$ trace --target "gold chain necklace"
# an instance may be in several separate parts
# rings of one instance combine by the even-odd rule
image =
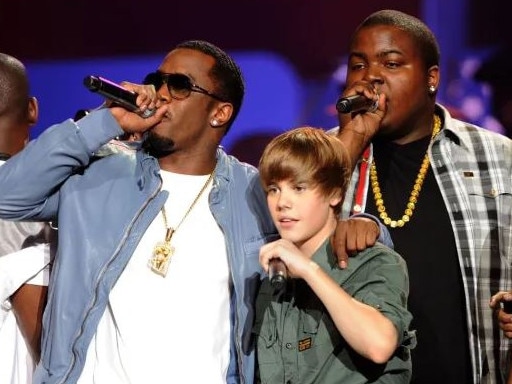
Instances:
[[[170,243],[173,235],[179,228],[197,203],[209,184],[213,178],[215,171],[213,171],[208,178],[180,221],[175,228],[169,227],[165,207],[165,203],[161,210],[166,232],[165,238],[163,242],[158,242],[155,246],[151,257],[148,262],[148,265],[152,271],[164,277],[166,276],[171,259],[174,253],[175,249]]]
[[[402,227],[411,219],[427,172],[430,164],[427,150],[416,179],[403,215],[401,219],[393,220],[387,214],[378,179],[375,161],[372,161],[370,169],[370,178],[373,194],[379,217],[383,220],[384,224],[393,228],[398,227]],[[441,129],[441,120],[438,115],[434,115],[434,121],[431,142]]]

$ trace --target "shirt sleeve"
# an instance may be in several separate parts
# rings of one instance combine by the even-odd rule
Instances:
[[[14,253],[8,254],[0,257],[0,329],[7,314],[11,309],[10,297],[22,284],[27,283],[38,285],[48,285],[50,257],[50,245],[45,243],[26,248]]]
[[[404,260],[395,252],[381,245],[379,245],[364,251],[357,256],[364,259],[348,284],[351,287],[347,287],[351,292],[354,298],[377,309],[393,323],[397,330],[399,337],[401,343],[406,335],[413,317],[407,308],[407,303],[409,292],[409,282],[406,264]]]

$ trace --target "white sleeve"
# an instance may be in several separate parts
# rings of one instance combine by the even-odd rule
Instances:
[[[50,248],[49,244],[39,244],[0,257],[0,329],[4,321],[6,314],[11,308],[11,304],[9,298],[22,284],[27,283],[38,285],[48,285],[50,256]]]

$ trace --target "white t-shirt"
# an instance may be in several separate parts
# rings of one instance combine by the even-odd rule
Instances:
[[[114,384],[119,383],[145,384],[172,383],[224,383],[229,362],[230,331],[229,310],[229,271],[224,237],[209,208],[208,199],[211,183],[172,237],[171,244],[175,249],[166,278],[155,273],[147,266],[156,242],[163,241],[166,233],[162,213],[158,214],[142,238],[134,254],[110,294],[109,303],[88,350],[85,367],[80,379],[79,384],[102,383]],[[169,226],[176,227],[209,176],[190,176],[161,171],[164,189],[169,191],[169,198],[165,205]]]
[[[50,249],[49,244],[41,244],[18,251],[0,256],[0,384],[25,384],[31,382],[34,368],[34,363],[29,352],[25,341],[17,324],[9,298],[24,283],[47,286],[49,277]],[[10,242],[14,239],[4,239]],[[0,166],[5,162],[0,161]]]
[[[25,384],[31,382],[34,364],[24,339],[18,327],[9,298],[22,284],[26,283],[36,285],[48,285],[49,274],[50,248],[48,244],[40,244],[0,257],[0,384]]]

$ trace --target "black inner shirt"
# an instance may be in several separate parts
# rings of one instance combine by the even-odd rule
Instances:
[[[412,352],[413,376],[411,383],[418,384],[471,383],[472,379],[463,285],[453,232],[445,205],[431,168],[429,168],[411,219],[404,227],[394,228],[388,227],[396,250],[407,262],[410,284],[408,307],[413,315],[411,329],[416,329],[418,345]],[[431,138],[429,137],[404,145],[386,142],[374,141],[374,154],[378,177],[387,214],[393,220],[401,219]],[[367,197],[366,211],[378,217],[372,190],[370,184]]]

